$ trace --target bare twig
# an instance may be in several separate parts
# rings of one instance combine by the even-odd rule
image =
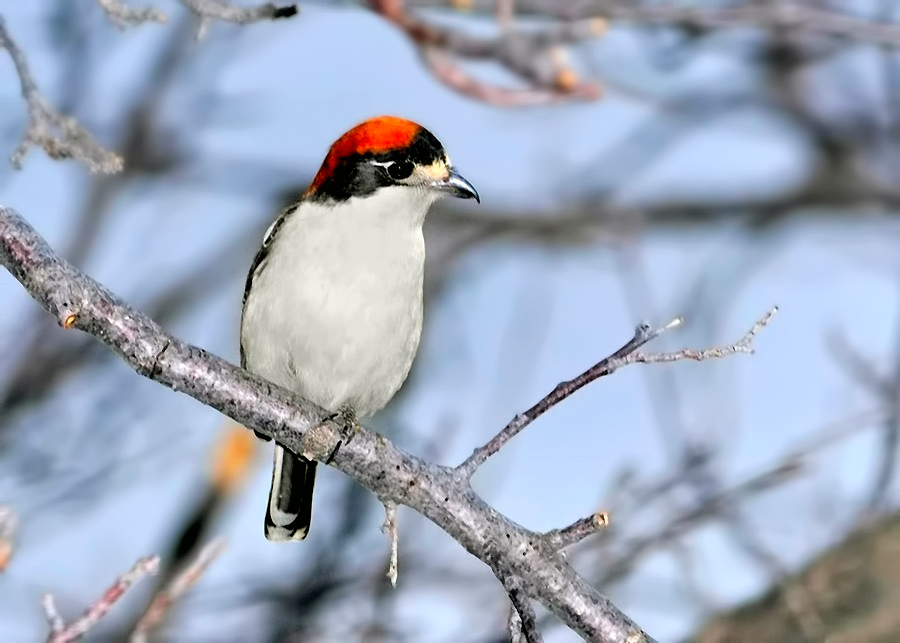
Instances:
[[[217,20],[243,25],[262,20],[277,20],[281,18],[289,18],[296,15],[300,10],[296,4],[289,4],[279,8],[270,2],[252,7],[239,7],[220,0],[181,0],[182,4],[200,17],[200,23],[197,28],[197,41],[205,38],[210,25]]]
[[[12,209],[0,206],[0,261],[50,314],[63,324],[68,314],[75,314],[74,328],[90,333],[110,347],[138,373],[184,393],[221,412],[247,428],[277,441],[295,453],[304,453],[323,462],[331,449],[312,449],[304,438],[309,431],[333,433],[329,448],[339,439],[340,428],[322,422],[328,412],[281,388],[169,334],[142,313],[130,307],[56,254],[23,218]],[[410,506],[438,525],[469,552],[490,567],[497,578],[521,577],[523,590],[584,639],[613,643],[641,643],[653,640],[544,542],[543,537],[521,527],[485,503],[456,470],[431,464],[402,451],[383,436],[361,425],[353,438],[336,453],[331,464],[385,501]]]
[[[515,89],[500,87],[483,82],[466,73],[445,51],[430,47],[422,47],[422,56],[427,67],[438,80],[459,93],[474,99],[500,107],[520,107],[553,104],[575,99],[591,100],[599,97],[599,88],[592,85],[584,85],[565,94],[551,90],[537,88]]]
[[[398,579],[398,541],[399,539],[397,521],[397,504],[386,500],[384,503],[385,517],[382,527],[382,532],[388,536],[390,550],[387,576],[390,581],[392,586],[395,587]]]
[[[29,116],[29,123],[22,141],[9,159],[18,170],[31,146],[41,146],[52,159],[73,158],[85,164],[91,172],[114,173],[122,169],[122,159],[116,154],[105,149],[94,140],[90,133],[73,118],[59,114],[49,105],[40,93],[30,71],[24,54],[9,34],[4,19],[0,15],[0,46],[8,51],[20,81],[22,97],[25,99]]]
[[[51,634],[48,639],[48,643],[68,643],[78,640],[93,628],[109,611],[131,586],[149,574],[156,574],[160,559],[156,556],[141,558],[130,571],[124,574],[105,592],[101,598],[90,606],[83,616],[66,626],[62,618],[57,611],[52,595],[46,594],[43,599],[43,605],[46,617],[51,628]]]
[[[582,82],[563,56],[558,55],[559,47],[597,37],[606,31],[606,21],[600,18],[556,24],[538,31],[517,31],[510,22],[496,38],[478,38],[459,31],[427,22],[410,13],[403,0],[366,0],[369,7],[404,32],[420,49],[426,63],[437,78],[449,87],[468,96],[497,105],[518,106],[577,99],[597,99],[601,93],[598,84],[591,82]],[[454,58],[478,60],[493,60],[529,84],[525,89],[502,88],[487,84],[472,77],[455,62]]]
[[[60,635],[65,629],[65,624],[63,619],[56,608],[55,601],[52,594],[47,593],[42,596],[42,607],[51,630],[54,635]]]
[[[510,440],[548,410],[594,380],[611,373],[620,366],[620,360],[667,331],[682,325],[682,318],[676,318],[663,327],[655,329],[648,323],[642,323],[636,327],[632,338],[616,351],[573,379],[559,384],[548,394],[528,410],[518,415],[487,443],[473,451],[469,457],[457,467],[457,471],[466,478],[470,478],[480,466],[496,453]]]
[[[538,626],[536,615],[527,595],[523,589],[521,579],[517,577],[509,577],[504,584],[511,602],[511,607],[508,624],[511,643],[542,643],[543,639]]]
[[[686,349],[671,353],[642,353],[637,350],[663,333],[681,325],[683,320],[679,317],[660,328],[654,329],[648,324],[639,325],[636,329],[633,338],[616,351],[573,379],[561,383],[531,408],[517,416],[486,444],[478,448],[457,468],[457,472],[469,479],[481,465],[500,450],[506,443],[548,410],[591,382],[609,375],[625,365],[636,363],[662,363],[685,360],[699,361],[718,358],[737,353],[753,353],[752,342],[759,331],[766,326],[777,311],[775,306],[762,318],[737,342],[731,345],[700,350]]]
[[[771,320],[778,311],[778,307],[773,307],[761,318],[755,324],[739,341],[731,345],[699,350],[689,349],[667,353],[647,353],[637,352],[624,357],[616,368],[633,363],[665,363],[684,360],[701,361],[711,359],[716,359],[739,353],[754,353],[752,344],[757,334],[769,324]]]
[[[548,532],[546,536],[548,544],[555,549],[560,550],[575,544],[596,533],[601,529],[609,526],[609,515],[605,512],[599,512],[587,517],[579,520],[564,528]]]
[[[121,0],[97,0],[98,4],[117,27],[122,28],[139,25],[148,22],[166,23],[167,19],[166,15],[160,10],[153,8],[142,8],[140,9],[132,8],[122,3]]]
[[[131,643],[144,643],[147,639],[149,633],[159,626],[174,603],[180,599],[199,579],[213,561],[223,553],[227,545],[225,538],[218,538],[203,547],[194,561],[178,574],[164,587],[154,597],[146,611],[137,624],[131,638]]]
[[[274,3],[266,3],[251,7],[236,6],[220,0],[181,0],[182,4],[203,19],[209,19],[241,24],[247,24],[264,20],[273,20],[293,17],[298,14],[299,9],[296,3],[292,3],[277,7]]]
[[[198,40],[204,37],[209,25],[213,21],[222,21],[243,25],[264,20],[273,20],[294,17],[299,11],[298,5],[293,3],[282,6],[277,6],[272,3],[266,3],[251,7],[236,6],[220,0],[181,0],[182,4],[198,16],[200,20],[197,35]]]

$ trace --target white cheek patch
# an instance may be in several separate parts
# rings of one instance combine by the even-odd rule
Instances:
[[[427,166],[420,166],[416,171],[418,175],[422,177],[423,181],[427,183],[435,181],[442,181],[447,179],[449,175],[449,165],[443,160],[438,160]]]

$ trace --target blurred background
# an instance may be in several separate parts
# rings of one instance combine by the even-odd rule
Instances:
[[[900,56],[897,0],[715,0],[688,2],[555,0],[305,1],[294,18],[248,24],[207,23],[198,42],[198,17],[179,2],[142,0],[168,15],[168,23],[117,28],[95,0],[3,2],[0,10],[48,104],[75,118],[125,161],[124,172],[106,176],[32,150],[20,171],[0,163],[0,201],[18,210],[67,258],[180,337],[236,362],[241,295],[247,270],[269,221],[309,182],[331,141],[359,120],[387,112],[418,120],[435,133],[482,196],[482,204],[444,203],[429,216],[425,338],[413,374],[396,400],[373,424],[409,452],[454,466],[524,408],[626,342],[638,322],[686,317],[685,327],[651,344],[653,351],[731,344],[774,304],[781,312],[756,340],[756,354],[704,362],[630,367],[586,388],[542,417],[480,471],[473,484],[489,503],[530,530],[552,530],[598,510],[610,512],[611,525],[570,552],[576,567],[659,641],[896,641],[900,630],[900,527],[896,473],[900,377]],[[321,469],[312,534],[302,545],[273,547],[261,535],[272,448],[206,407],[137,376],[94,339],[60,330],[10,276],[0,276],[0,501],[16,518],[17,529],[0,533],[0,641],[36,641],[47,636],[40,595],[53,591],[63,616],[76,616],[141,555],[161,554],[163,574],[131,591],[94,633],[94,640],[123,640],[147,606],[154,588],[216,537],[228,546],[166,617],[157,640],[504,642],[508,604],[491,572],[424,518],[400,508],[400,584],[392,590],[385,577],[388,551],[378,500],[334,470]],[[9,155],[29,124],[15,69],[4,54],[0,63],[0,143]],[[540,611],[548,642],[578,639]]]

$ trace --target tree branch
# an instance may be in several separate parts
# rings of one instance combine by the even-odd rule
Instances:
[[[271,20],[294,17],[300,10],[294,3],[279,7],[269,2],[252,7],[235,6],[219,0],[181,0],[183,5],[198,16],[201,20],[197,36],[198,40],[203,38],[210,22],[217,20],[243,25],[264,20]]]
[[[217,538],[204,546],[194,560],[175,576],[154,596],[148,607],[138,622],[130,639],[130,643],[146,643],[150,633],[160,625],[173,605],[196,583],[212,562],[222,554],[226,547],[226,541],[222,538]]]
[[[129,26],[134,26],[149,22],[165,23],[167,19],[166,15],[157,9],[149,8],[135,9],[124,4],[119,0],[97,0],[98,4],[116,26],[120,28],[125,28]]]
[[[653,329],[648,323],[642,323],[636,327],[632,338],[618,350],[572,380],[562,382],[531,408],[517,416],[486,444],[478,448],[462,463],[457,468],[458,472],[468,479],[488,459],[495,454],[510,440],[548,410],[591,382],[613,372],[619,365],[620,360],[663,333],[667,330],[680,325],[683,321],[678,318],[661,328]]]
[[[529,597],[523,590],[521,580],[517,577],[510,577],[505,584],[511,604],[511,608],[509,620],[509,628],[511,643],[543,643],[543,638],[539,629],[535,612],[529,601]]]
[[[42,602],[45,614],[51,629],[51,633],[48,639],[48,643],[69,643],[79,640],[99,622],[130,587],[147,575],[155,574],[159,564],[159,558],[155,556],[140,559],[130,571],[122,575],[103,595],[99,600],[92,604],[82,616],[67,626],[57,610],[52,594],[45,594]]]
[[[671,353],[641,353],[638,349],[665,332],[682,325],[682,318],[676,318],[663,327],[654,329],[648,324],[641,324],[635,330],[633,338],[616,351],[573,379],[561,383],[531,408],[517,416],[486,444],[476,449],[457,469],[466,479],[470,478],[480,466],[501,449],[505,444],[547,411],[590,383],[601,377],[607,376],[624,366],[635,363],[662,363],[686,360],[699,361],[718,358],[737,353],[752,353],[752,341],[761,329],[766,326],[777,311],[777,307],[772,309],[762,318],[737,342],[732,345],[701,350],[686,349]]]
[[[199,348],[178,340],[137,310],[132,309],[105,288],[53,253],[50,247],[20,215],[12,209],[0,206],[0,260],[39,304],[62,324],[89,333],[104,342],[138,373],[188,395],[289,448],[293,452],[324,461],[340,436],[340,427],[322,421],[326,413],[314,405]],[[590,586],[541,535],[522,528],[486,504],[456,470],[431,464],[398,449],[392,442],[362,426],[357,434],[337,452],[331,464],[386,501],[407,505],[434,522],[490,568],[502,584],[511,577],[521,578],[523,591],[587,640],[615,643],[653,641],[650,637],[596,589]]]
[[[404,0],[367,0],[366,4],[374,11],[403,31],[420,50],[427,65],[437,79],[449,87],[469,97],[500,106],[522,106],[576,99],[591,100],[600,97],[599,84],[580,81],[576,73],[566,62],[560,47],[600,36],[606,31],[606,21],[599,18],[561,23],[536,31],[518,30],[510,23],[494,38],[476,37],[461,31],[424,21],[408,11]],[[471,76],[454,61],[458,59],[493,60],[529,84],[525,89],[502,88],[487,84]]]
[[[889,47],[900,47],[900,26],[850,15],[831,9],[805,5],[798,2],[756,2],[736,3],[732,6],[693,6],[686,3],[644,3],[603,0],[566,2],[561,0],[516,0],[515,15],[551,18],[568,21],[600,17],[619,24],[678,27],[693,31],[706,31],[722,29],[758,28],[768,30],[787,30]],[[496,11],[496,0],[468,0],[464,3],[454,0],[408,0],[411,6],[426,8],[446,8],[459,9],[464,4],[466,12],[490,15]]]
[[[91,172],[114,173],[122,170],[122,160],[120,156],[105,149],[94,140],[90,133],[73,118],[59,114],[50,106],[41,94],[32,76],[24,54],[9,34],[4,18],[0,15],[0,48],[6,49],[11,58],[20,82],[22,96],[26,102],[29,118],[29,123],[22,141],[10,157],[12,165],[19,169],[31,146],[41,146],[52,159],[73,158],[85,164]]]
[[[546,536],[549,544],[556,549],[560,550],[578,543],[609,525],[609,515],[605,512],[599,512],[576,521],[570,525],[564,528],[548,532]]]

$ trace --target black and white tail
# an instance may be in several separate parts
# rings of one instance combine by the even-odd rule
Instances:
[[[271,541],[297,541],[305,539],[310,528],[313,496],[317,465],[316,461],[296,456],[285,448],[275,443],[273,473],[265,521],[265,538]]]

